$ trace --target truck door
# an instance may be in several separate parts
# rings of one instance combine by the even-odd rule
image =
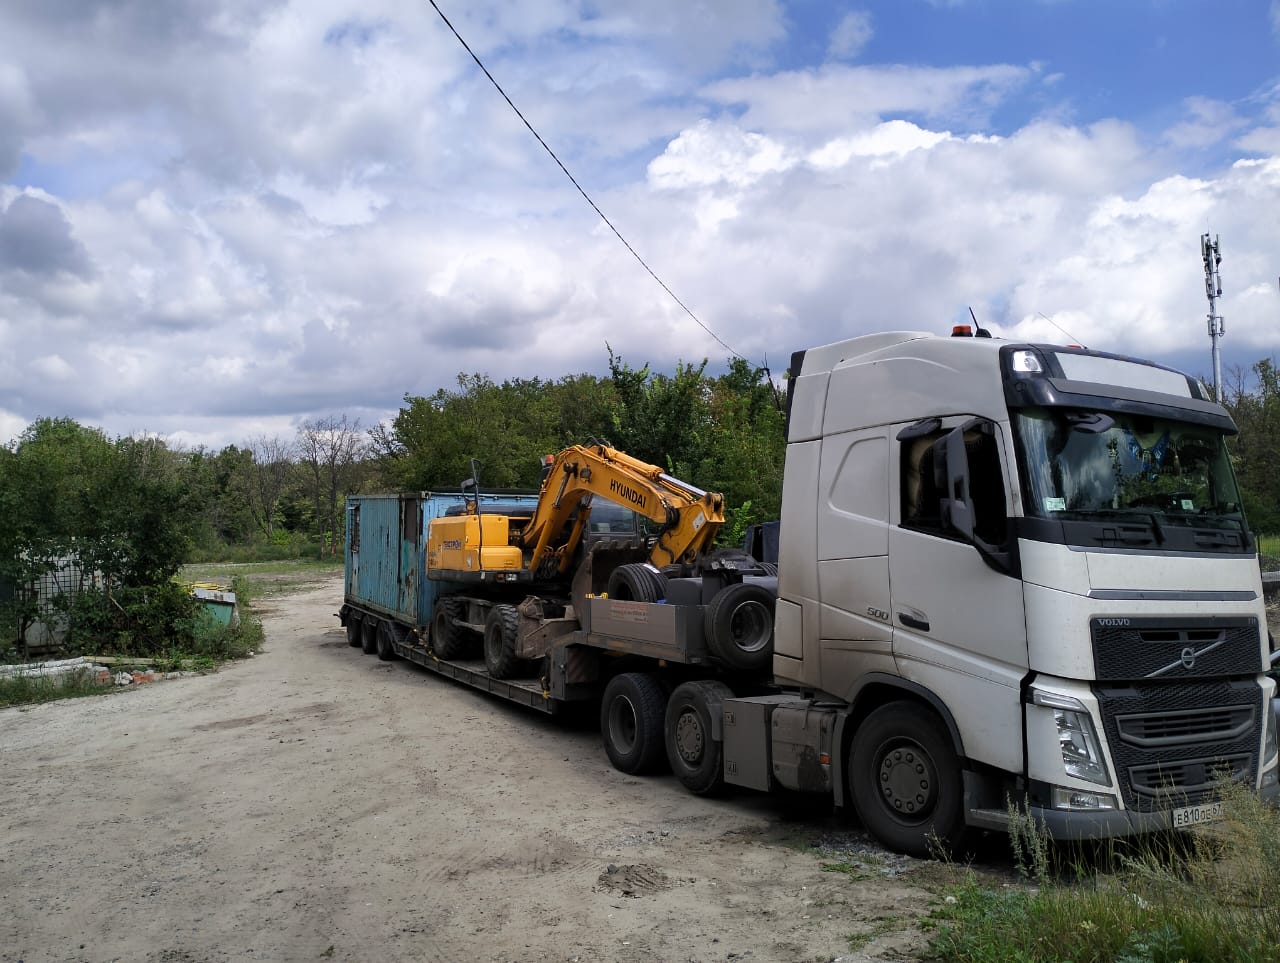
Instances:
[[[946,702],[966,741],[965,750],[972,754],[980,745],[983,761],[1004,763],[1009,770],[1021,771],[1019,688],[1028,661],[1022,583],[1011,560],[1010,485],[1011,450],[997,424],[979,417],[929,418],[896,430],[896,523],[889,528],[890,592],[894,655],[900,676],[921,684]]]

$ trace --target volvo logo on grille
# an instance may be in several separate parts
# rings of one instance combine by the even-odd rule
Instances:
[[[1107,627],[1127,627],[1131,625],[1131,619],[1127,618],[1099,618],[1097,621],[1100,626]]]
[[[1221,639],[1211,644],[1206,645],[1198,649],[1193,646],[1187,646],[1182,649],[1178,660],[1147,674],[1146,678],[1154,678],[1174,670],[1180,666],[1187,671],[1192,671],[1198,658],[1223,646],[1227,640]]]

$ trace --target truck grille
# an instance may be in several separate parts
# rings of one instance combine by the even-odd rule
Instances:
[[[1103,724],[1126,805],[1141,812],[1197,803],[1211,796],[1215,781],[1222,775],[1250,784],[1256,779],[1262,699],[1256,680],[1171,684],[1145,683],[1124,687],[1098,687],[1095,691],[1102,712]]]
[[[1143,679],[1181,680],[1197,678],[1218,678],[1231,675],[1254,675],[1263,671],[1261,639],[1258,622],[1255,617],[1135,618],[1093,618],[1090,624],[1097,678],[1106,681],[1125,681]]]

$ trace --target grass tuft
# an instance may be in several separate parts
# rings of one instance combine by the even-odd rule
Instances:
[[[1240,786],[1232,784],[1222,787],[1228,818],[1185,836],[1155,835],[1123,848],[1103,850],[1102,860],[1077,856],[1065,875],[1054,871],[1065,849],[1053,846],[1042,829],[1023,817],[1010,837],[1018,866],[1033,885],[994,889],[968,872],[931,914],[928,925],[936,931],[931,951],[943,961],[1043,963],[1102,961],[1118,963],[1194,963],[1229,960],[1280,963],[1280,813]]]
[[[57,677],[32,677],[28,676],[0,679],[0,708],[43,703],[59,699],[79,697],[100,694],[110,688],[100,685],[87,669]]]

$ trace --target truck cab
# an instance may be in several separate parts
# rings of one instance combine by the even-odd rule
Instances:
[[[1022,809],[1060,838],[1102,837],[1193,825],[1221,815],[1215,783],[1229,777],[1273,798],[1280,792],[1263,594],[1254,540],[1246,525],[1225,445],[1233,421],[1193,378],[1149,362],[1077,348],[889,331],[799,353],[793,357],[774,640],[775,683],[831,715],[830,782],[838,802],[853,803],[868,829],[896,847],[919,852],[930,833],[945,841],[968,827],[1005,829],[1009,803]],[[752,740],[726,735],[728,780],[740,766],[731,753]],[[726,725],[751,713],[726,702]],[[814,737],[809,749],[821,759],[822,739]]]

